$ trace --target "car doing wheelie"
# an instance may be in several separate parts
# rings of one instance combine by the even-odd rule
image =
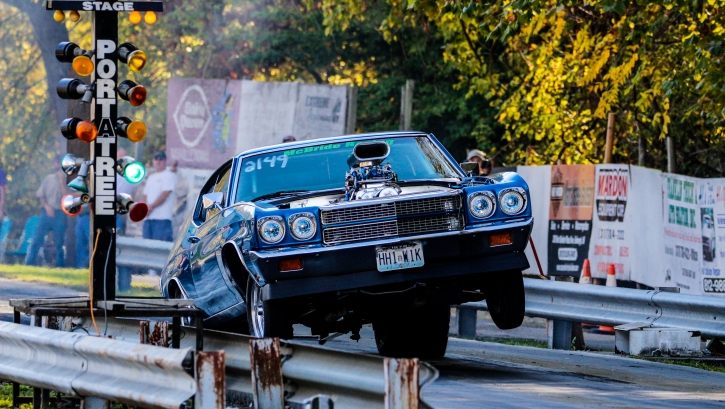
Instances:
[[[162,275],[162,293],[167,297],[191,298],[204,314],[206,327],[249,332],[258,337],[293,337],[293,324],[302,323],[323,341],[333,334],[350,332],[355,340],[364,324],[372,323],[379,352],[386,356],[435,358],[445,355],[451,305],[486,299],[495,324],[504,330],[520,326],[524,316],[524,292],[521,271],[529,267],[524,251],[533,225],[528,187],[518,174],[510,172],[483,177],[467,175],[433,136],[412,131],[336,137],[272,146],[242,153],[221,166],[203,187],[196,204],[173,249]]]

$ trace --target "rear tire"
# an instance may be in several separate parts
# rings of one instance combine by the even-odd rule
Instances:
[[[525,295],[522,275],[520,271],[504,271],[506,272],[495,273],[486,279],[485,287],[483,289],[491,318],[499,329],[505,330],[517,328],[522,324],[525,312]]]
[[[261,293],[261,289],[253,279],[249,277],[247,282],[246,291],[247,313],[247,319],[250,335],[259,338],[274,338],[291,339],[293,335],[292,321],[283,301],[278,300],[262,301]]]
[[[384,313],[373,321],[373,328],[378,350],[381,355],[398,358],[407,358],[414,357],[426,359],[436,359],[444,357],[447,346],[450,316],[450,306],[437,301],[428,301],[424,306],[415,308],[397,309]]]

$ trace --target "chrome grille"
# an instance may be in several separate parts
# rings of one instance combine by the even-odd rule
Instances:
[[[457,195],[455,196],[449,196],[412,200],[401,201],[395,203],[396,209],[396,214],[400,216],[439,212],[444,211],[453,211],[461,208],[461,197]]]
[[[352,207],[332,210],[324,210],[321,212],[322,224],[325,225],[370,220],[395,216],[396,212],[395,203],[389,202],[365,206]]]
[[[326,244],[338,244],[365,240],[395,237],[398,235],[398,227],[396,221],[386,221],[384,222],[371,223],[348,226],[327,228],[323,230],[323,242]]]
[[[398,220],[398,234],[401,236],[436,232],[461,230],[464,225],[463,215],[449,214],[447,215],[441,215],[409,218]]]

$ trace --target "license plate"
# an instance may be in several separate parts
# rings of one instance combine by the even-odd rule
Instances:
[[[419,242],[413,242],[409,243],[387,246],[380,246],[376,247],[376,257],[378,271],[387,271],[419,267],[424,266],[424,260],[422,244]]]

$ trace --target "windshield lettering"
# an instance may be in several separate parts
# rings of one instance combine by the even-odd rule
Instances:
[[[287,164],[288,160],[287,155],[277,155],[273,156],[269,156],[264,158],[259,158],[255,161],[250,161],[245,163],[244,168],[245,172],[253,172],[256,170],[262,170],[263,163],[267,163],[269,168],[274,168],[277,161],[280,161],[280,166],[277,168],[285,168]]]

